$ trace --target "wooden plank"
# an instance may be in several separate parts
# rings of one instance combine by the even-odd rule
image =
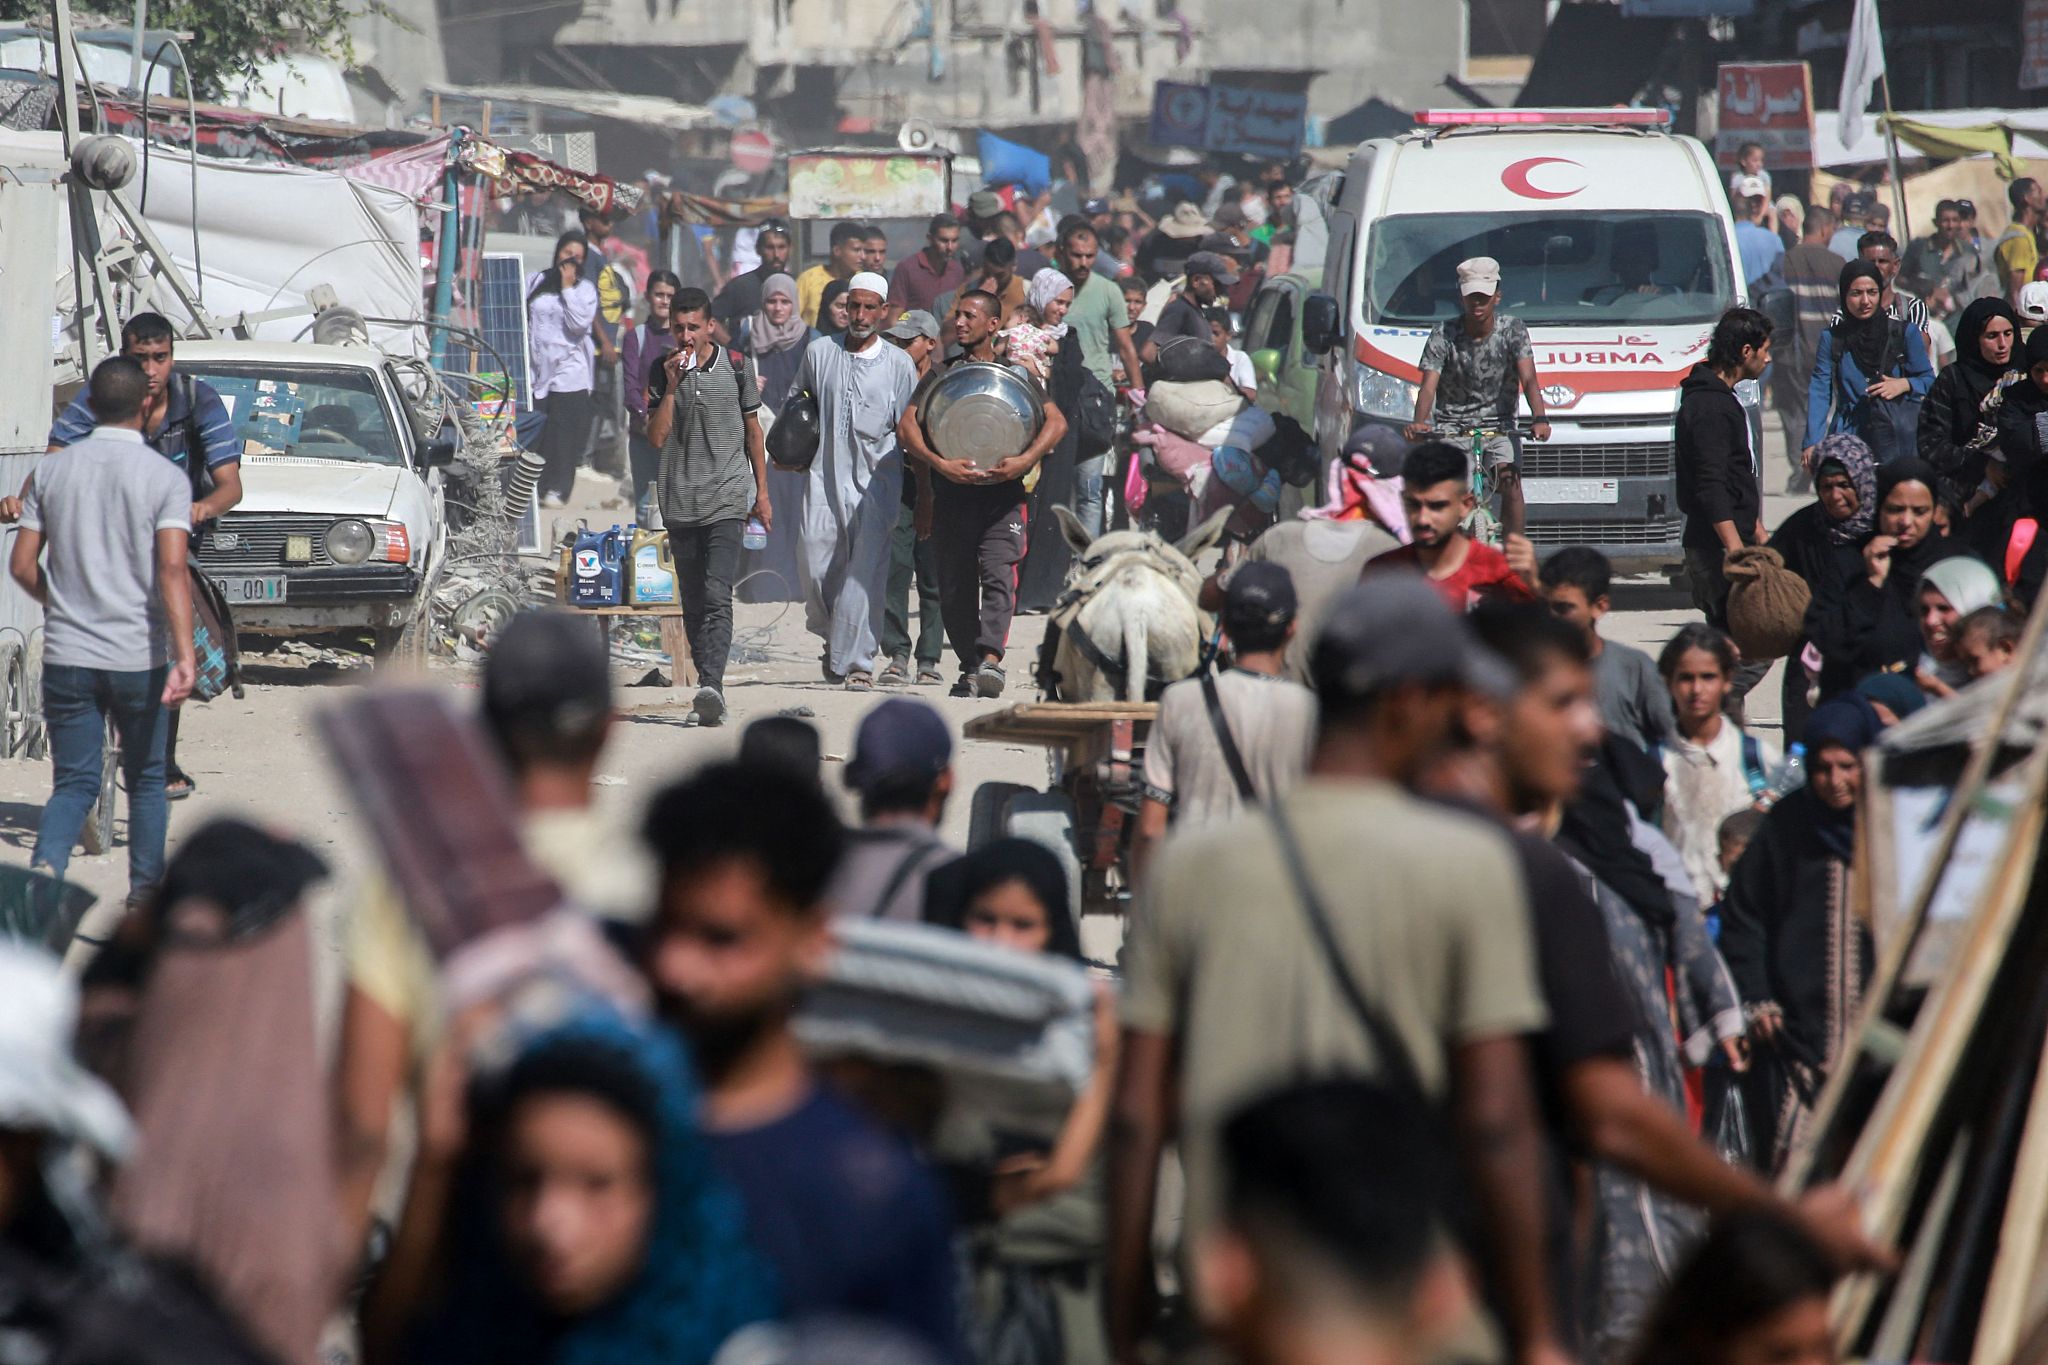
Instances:
[[[1996,879],[1987,887],[1954,960],[1954,969],[1934,988],[1916,1016],[1904,1055],[1893,1069],[1839,1177],[1853,1188],[1866,1191],[1863,1213],[1866,1228],[1879,1240],[1889,1241],[1899,1235],[1911,1189],[1926,1153],[1930,1129],[1985,1005],[1989,990],[2016,926],[2035,867],[2042,820],[2040,805],[2043,775],[2048,773],[2048,749],[2028,757],[2030,799],[2013,821]],[[1815,1145],[1810,1142],[1799,1154],[1801,1180],[1811,1170]],[[1831,1085],[1845,1077],[1846,1059],[1838,1065]]]
[[[1870,1360],[1911,1360],[1938,1265],[1938,1260],[1961,1189],[1968,1148],[1967,1134],[1959,1133],[1954,1141],[1917,1234],[1892,1287],[1892,1295],[1868,1356]],[[1833,1304],[1838,1343],[1849,1339],[1849,1323],[1860,1329],[1876,1287],[1872,1278],[1863,1275],[1839,1285]]]
[[[2043,1058],[2036,1076],[1999,1240],[1998,1255],[1980,1312],[1971,1365],[2003,1365],[2014,1358],[2025,1325],[2028,1303],[2041,1262],[2044,1233],[2048,1233],[2048,1047],[2044,1047]]]
[[[1148,723],[1157,716],[1157,703],[1075,703],[1039,702],[1019,704],[994,713],[972,717],[962,728],[967,739],[1058,745],[1073,745],[1121,720]]]
[[[671,614],[664,613],[659,617],[658,628],[664,650],[670,654],[672,663],[671,678],[675,688],[695,687],[698,679],[682,615],[678,612]]]

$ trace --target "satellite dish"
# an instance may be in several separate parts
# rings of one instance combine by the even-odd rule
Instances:
[[[902,151],[915,153],[935,150],[939,140],[938,130],[928,121],[920,118],[913,118],[904,122],[899,129],[898,144]]]

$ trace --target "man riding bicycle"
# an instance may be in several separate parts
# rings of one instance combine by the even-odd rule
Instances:
[[[1447,427],[1498,432],[1485,440],[1483,450],[1501,496],[1501,520],[1506,534],[1520,536],[1525,524],[1524,500],[1517,465],[1520,441],[1512,434],[1518,388],[1529,404],[1534,440],[1547,441],[1550,433],[1526,325],[1516,317],[1498,313],[1502,277],[1496,259],[1477,256],[1459,263],[1456,273],[1460,299],[1460,317],[1434,326],[1420,358],[1421,382],[1413,420],[1403,431],[1409,441],[1419,441],[1435,434],[1432,423],[1439,414]]]

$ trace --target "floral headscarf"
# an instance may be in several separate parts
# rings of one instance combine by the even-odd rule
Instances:
[[[1817,479],[1825,466],[1831,463],[1840,466],[1850,479],[1858,498],[1858,510],[1846,520],[1826,522],[1829,539],[1836,544],[1859,544],[1868,538],[1874,523],[1878,500],[1875,458],[1869,446],[1857,436],[1847,433],[1839,433],[1822,438],[1815,450],[1811,474]]]

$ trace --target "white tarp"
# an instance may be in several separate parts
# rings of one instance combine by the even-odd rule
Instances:
[[[192,158],[157,145],[151,149],[146,199],[140,174],[125,192],[197,291],[204,309],[223,319],[302,304],[308,291],[323,283],[333,289],[340,303],[368,317],[417,319],[423,316],[419,205],[402,192],[325,171],[200,159],[198,177],[198,261],[195,269]],[[422,328],[371,325],[372,340],[391,354],[424,354],[428,346]],[[256,325],[256,339],[286,341],[304,337],[311,323],[309,315]]]
[[[2014,152],[2023,159],[2048,155],[2048,111],[2037,109],[1967,109],[1900,112],[1900,118],[1947,127],[1969,127],[2000,123],[2009,124],[2015,129]],[[1814,144],[1817,163],[1823,168],[1879,164],[1886,162],[1886,140],[1874,117],[1866,120],[1860,137],[1850,146],[1842,141],[1838,112],[1832,110],[1816,110]],[[1925,160],[1923,154],[1902,140],[1899,149],[1902,161]]]

